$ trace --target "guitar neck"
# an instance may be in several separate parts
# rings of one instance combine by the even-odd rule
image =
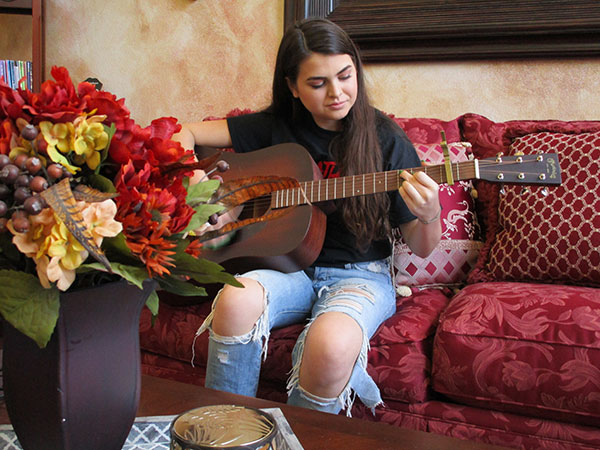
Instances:
[[[272,208],[280,208],[320,202],[397,190],[401,183],[400,170],[391,171],[308,181],[299,183],[299,187],[295,188],[280,190],[272,193]],[[452,163],[451,168],[454,181],[467,180],[479,177],[479,168],[477,159],[468,162]],[[446,164],[441,164],[405,169],[412,174],[423,171],[439,184],[447,182]]]

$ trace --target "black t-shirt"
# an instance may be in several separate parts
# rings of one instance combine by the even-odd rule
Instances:
[[[227,119],[234,150],[238,152],[248,152],[283,143],[297,143],[306,148],[323,174],[324,178],[338,177],[337,166],[329,151],[329,143],[339,133],[319,128],[309,115],[303,122],[288,123],[268,112],[261,112],[233,117]],[[321,252],[314,265],[329,266],[339,266],[348,263],[376,260],[388,257],[391,253],[391,245],[389,240],[374,241],[364,253],[357,249],[355,238],[345,225],[340,211],[336,210],[328,214],[325,241]],[[377,132],[384,162],[383,170],[386,171],[420,166],[420,161],[413,146],[401,128],[377,111]],[[396,190],[388,192],[391,200],[389,218],[392,227],[414,220],[415,216],[410,212],[398,193]]]

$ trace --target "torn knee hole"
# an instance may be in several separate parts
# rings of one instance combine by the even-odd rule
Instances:
[[[362,305],[360,301],[356,299],[357,296],[366,298],[369,302],[374,303],[374,296],[367,290],[356,287],[344,287],[332,294],[327,302],[329,306],[347,306],[358,310],[362,310]]]

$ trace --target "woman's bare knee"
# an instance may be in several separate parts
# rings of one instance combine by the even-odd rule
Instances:
[[[353,368],[362,346],[363,333],[361,328],[356,321],[346,314],[337,312],[331,312],[320,315],[311,325],[306,336],[303,356],[300,368],[300,385],[307,391],[316,395],[329,398],[339,395],[349,380]]]
[[[215,333],[222,336],[238,336],[246,334],[251,330],[264,311],[264,289],[257,281],[247,278],[240,278],[237,280],[245,286],[243,288],[239,288],[228,285],[225,286],[219,295],[215,304],[212,328]]]

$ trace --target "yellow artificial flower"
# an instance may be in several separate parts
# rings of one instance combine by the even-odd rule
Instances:
[[[12,226],[12,221],[7,222],[7,226],[13,235],[13,243],[20,252],[33,259],[37,258],[41,243],[47,234],[49,234],[56,221],[53,212],[50,208],[44,208],[40,214],[29,216],[30,228],[28,232],[24,233],[17,233]]]
[[[76,276],[75,270],[68,270],[63,267],[59,258],[53,258],[49,259],[46,257],[42,259],[42,268],[45,272],[44,274],[50,282],[54,282],[60,291],[66,291],[74,281]],[[39,279],[42,279],[41,275]]]
[[[74,134],[74,125],[71,123],[58,123],[54,124],[48,121],[42,121],[39,125],[41,131],[48,145],[58,149],[65,154],[69,152],[72,148],[72,143]]]
[[[70,162],[62,153],[68,154],[72,150],[74,141],[75,129],[73,123],[60,123],[54,124],[48,121],[43,121],[38,124],[44,138],[48,145],[47,152],[53,162],[63,165],[70,173],[74,174],[81,169],[71,164]]]
[[[101,162],[101,156],[100,152],[106,148],[109,142],[107,134],[102,123],[106,119],[106,115],[96,115],[88,118],[81,116],[74,120],[75,133],[74,148],[75,153],[83,159],[90,169],[95,170]]]

